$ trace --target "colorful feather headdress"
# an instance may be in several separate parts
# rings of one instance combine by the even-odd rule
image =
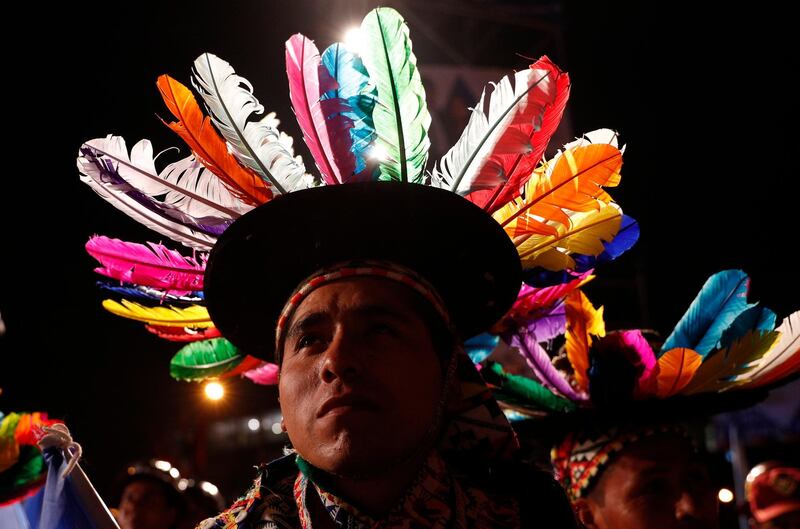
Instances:
[[[5,415],[0,411],[0,506],[16,502],[36,493],[43,484],[46,477],[47,467],[37,444],[36,429],[54,424],[61,421],[50,420],[46,413],[10,413]]]
[[[578,286],[585,276],[563,285],[539,288],[524,287],[517,303],[494,335],[486,335],[472,341],[472,357],[481,367],[485,378],[496,387],[496,396],[512,418],[545,417],[551,419],[582,413],[585,418],[631,414],[635,408],[649,415],[657,408],[667,411],[679,402],[696,407],[701,401],[717,407],[734,406],[746,395],[789,380],[800,373],[800,311],[791,314],[776,326],[776,314],[767,308],[747,300],[749,277],[741,270],[726,270],[711,276],[668,337],[658,347],[658,340],[641,330],[606,332],[602,307],[596,310],[581,289],[575,288],[565,294],[562,290]]]
[[[265,113],[248,80],[236,74],[230,64],[209,53],[202,54],[194,63],[192,83],[208,114],[204,114],[192,90],[167,75],[159,77],[157,85],[174,121],[164,123],[185,141],[192,153],[157,170],[151,142],[142,139],[129,150],[121,136],[93,139],[82,144],[77,161],[82,181],[110,203],[160,235],[192,249],[190,256],[156,243],[141,244],[94,236],[85,247],[102,265],[96,271],[110,279],[99,285],[113,297],[102,304],[114,314],[145,323],[147,330],[167,340],[187,343],[171,361],[171,374],[181,380],[198,380],[242,374],[257,383],[275,383],[277,367],[245,354],[219,335],[204,306],[203,277],[207,254],[218,236],[238,217],[275,196],[321,185],[344,185],[357,182],[382,181],[434,186],[455,192],[490,213],[514,242],[522,263],[532,276],[560,274],[562,284],[552,288],[566,291],[582,281],[596,263],[614,258],[634,244],[639,232],[635,222],[624,214],[605,189],[619,184],[623,152],[613,131],[599,129],[565,146],[550,160],[543,159],[545,150],[562,117],[570,89],[569,77],[546,57],[486,87],[457,143],[428,170],[430,114],[405,20],[392,8],[375,8],[361,24],[362,49],[357,53],[336,42],[320,53],[313,41],[299,33],[286,41],[286,64],[292,107],[319,174],[311,176],[273,113]],[[523,294],[518,303],[530,303],[531,297]]]

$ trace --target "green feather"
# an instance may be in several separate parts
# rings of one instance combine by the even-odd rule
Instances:
[[[481,373],[487,382],[498,387],[496,391],[496,398],[501,401],[506,401],[510,404],[518,404],[526,408],[542,411],[549,410],[560,412],[573,412],[576,407],[572,401],[558,396],[537,382],[527,377],[509,374],[504,371],[500,364],[492,362],[482,369]]]
[[[46,472],[46,467],[42,456],[38,448],[34,446],[23,446],[20,446],[20,453],[18,461],[11,467],[0,474],[0,503],[4,503],[16,499],[27,490],[43,478]]]
[[[376,146],[385,150],[388,158],[380,162],[379,180],[424,183],[424,171],[430,144],[427,132],[432,120],[427,108],[425,93],[412,49],[408,27],[400,14],[390,8],[377,8],[366,15],[361,26],[362,42],[361,55],[372,82],[377,88],[377,103],[373,111],[373,119],[377,137]]]
[[[224,338],[215,338],[207,340],[190,343],[179,350],[172,359],[170,363],[170,375],[177,380],[199,381],[220,376],[234,368],[245,358],[233,344]]]

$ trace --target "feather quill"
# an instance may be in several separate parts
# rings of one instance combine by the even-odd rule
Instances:
[[[569,78],[545,56],[527,69],[502,79],[487,98],[485,89],[464,131],[458,141],[440,161],[432,176],[432,184],[438,187],[445,187],[468,198],[491,213],[519,194],[519,190],[529,177],[540,160],[549,141],[560,121],[569,93]],[[484,110],[488,104],[488,115]]]
[[[379,164],[380,172],[379,179],[415,183],[424,183],[424,171],[430,144],[428,133],[431,117],[427,108],[425,93],[412,49],[408,27],[400,14],[390,8],[377,8],[367,14],[361,25],[362,45],[362,58],[371,79],[377,89],[377,101],[373,113],[373,121],[377,136],[376,147],[386,156]]]
[[[272,113],[258,119],[265,110],[254,95],[252,84],[245,78],[237,75],[229,63],[211,53],[204,53],[194,61],[193,85],[204,101],[212,121],[231,147],[234,155],[241,164],[260,175],[280,195],[307,187],[309,179],[305,172],[305,168],[300,157],[295,157],[291,145],[291,139],[277,129],[279,123]]]
[[[271,188],[259,175],[250,169],[242,166],[232,154],[228,152],[227,145],[212,126],[210,118],[204,116],[192,93],[188,88],[169,76],[163,75],[158,78],[157,85],[164,101],[169,110],[178,121],[165,124],[183,139],[202,163],[222,180],[232,193],[246,203],[255,206],[266,202],[272,198]]]

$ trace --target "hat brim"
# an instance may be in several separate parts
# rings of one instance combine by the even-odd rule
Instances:
[[[225,337],[249,354],[271,361],[274,357],[274,331],[282,308],[299,283],[321,268],[348,261],[365,259],[390,261],[414,270],[432,284],[442,298],[459,335],[466,338],[487,330],[506,313],[516,298],[521,280],[521,267],[516,248],[500,226],[483,210],[456,194],[428,186],[387,182],[370,182],[308,189],[280,196],[237,219],[219,238],[210,255],[205,274],[204,293],[211,318]]]

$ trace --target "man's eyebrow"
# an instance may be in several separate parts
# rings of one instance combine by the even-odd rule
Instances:
[[[312,312],[305,315],[295,323],[293,323],[286,335],[286,338],[292,338],[311,327],[322,323],[328,316],[326,312],[320,311],[316,312]]]

